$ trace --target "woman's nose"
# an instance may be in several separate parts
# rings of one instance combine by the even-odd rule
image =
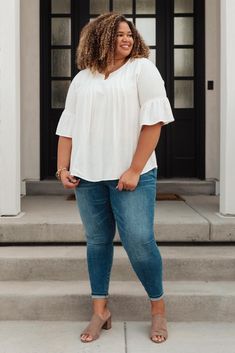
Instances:
[[[127,42],[128,40],[128,36],[123,36],[122,39],[122,41]]]

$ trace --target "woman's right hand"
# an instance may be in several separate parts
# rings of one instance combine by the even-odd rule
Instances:
[[[60,178],[63,185],[65,189],[73,189],[77,187],[80,181],[80,179],[78,179],[70,174],[70,172],[66,170],[62,170],[61,173]]]

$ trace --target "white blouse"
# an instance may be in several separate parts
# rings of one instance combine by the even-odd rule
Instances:
[[[72,148],[70,166],[70,174],[91,181],[95,181],[119,179],[122,173],[130,167],[137,145],[140,132],[142,125],[151,125],[161,122],[165,124],[174,121],[170,105],[165,90],[164,83],[158,70],[152,62],[145,58],[129,59],[122,67],[111,73],[106,80],[103,74],[93,73],[88,69],[82,70],[74,77],[69,88],[64,109],[57,126],[56,135],[72,138]],[[142,174],[157,166],[155,151],[154,150],[141,173]]]

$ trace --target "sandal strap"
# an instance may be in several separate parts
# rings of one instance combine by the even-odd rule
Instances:
[[[167,321],[165,317],[159,314],[156,314],[152,316],[152,323],[150,335],[151,339],[154,336],[163,336],[166,340],[168,336],[167,327]]]
[[[91,318],[90,322],[86,328],[83,331],[80,336],[84,335],[85,334],[91,335],[93,340],[98,338],[100,334],[102,327],[107,320],[102,320],[98,314],[93,314],[92,318]]]

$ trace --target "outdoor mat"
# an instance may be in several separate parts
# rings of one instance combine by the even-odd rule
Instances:
[[[67,201],[71,201],[75,200],[75,194],[70,194],[66,196],[66,199]]]
[[[156,200],[161,201],[185,201],[182,197],[177,194],[171,193],[157,193],[156,198]]]

